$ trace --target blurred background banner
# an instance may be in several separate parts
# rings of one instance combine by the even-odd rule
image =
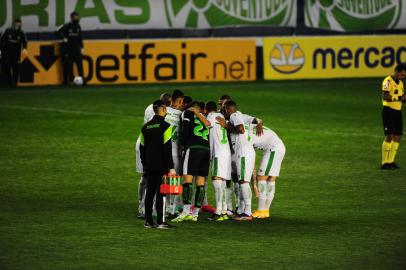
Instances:
[[[130,29],[158,29],[181,28],[203,29],[220,27],[239,26],[296,26],[296,8],[297,0],[161,0],[118,0],[114,1],[106,0],[24,0],[0,0],[0,32],[10,25],[14,18],[21,18],[26,32],[54,32],[56,28],[69,20],[69,14],[74,10],[80,13],[82,19],[81,24],[83,30]]]
[[[253,81],[257,80],[256,69],[256,42],[252,39],[190,39],[188,40],[157,40],[99,41],[85,41],[85,53],[83,57],[84,77],[89,84],[117,83],[122,84],[174,82],[236,81]],[[47,42],[30,42],[28,46],[30,54],[22,60],[21,65],[22,75],[20,79],[21,85],[56,85],[62,83],[61,70],[61,62],[58,43],[46,41]]]
[[[406,36],[402,36],[386,35],[387,36],[352,36],[314,37],[274,37],[264,38],[263,44],[264,76],[265,80],[308,79],[342,78],[361,77],[377,77],[391,73],[397,64],[406,62]]]
[[[355,32],[371,30],[394,29],[406,29],[406,0],[305,0],[305,23],[307,27],[318,28],[346,32]]]

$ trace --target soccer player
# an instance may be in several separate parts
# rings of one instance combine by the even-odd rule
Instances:
[[[57,31],[58,35],[62,38],[61,50],[63,66],[63,74],[64,84],[67,84],[73,80],[73,63],[76,64],[79,76],[84,77],[83,68],[83,49],[84,47],[82,35],[82,30],[80,24],[80,17],[78,12],[72,12],[70,16],[71,21],[61,26]]]
[[[172,153],[176,174],[181,175],[182,173],[181,165],[181,160],[180,147],[178,141],[179,132],[180,118],[184,104],[183,99],[184,101],[184,93],[179,90],[174,90],[171,98],[172,102],[170,107],[167,107],[167,113],[165,117],[165,121],[169,123],[172,127]],[[169,200],[167,212],[172,215],[175,213],[176,207],[176,195],[169,195]]]
[[[217,122],[216,117],[225,118],[222,114],[217,112],[217,107],[215,101],[210,101],[206,104],[205,108],[207,115],[207,119],[210,123],[209,130],[210,158],[212,162],[212,177],[216,203],[216,209],[210,220],[215,221],[219,221],[228,220],[227,210],[226,187],[227,186],[226,182],[231,180],[231,152],[226,129]]]
[[[237,215],[235,215],[233,219],[241,221],[252,220],[251,206],[252,192],[249,184],[252,176],[255,164],[255,151],[251,142],[250,133],[249,135],[250,130],[249,126],[244,125],[245,122],[243,114],[237,110],[237,106],[235,102],[231,100],[227,100],[224,105],[225,109],[225,117],[229,119],[229,123],[220,117],[215,118],[219,123],[219,124],[231,132],[232,139],[235,143],[234,149],[236,157],[236,166],[239,183],[239,197],[240,201]]]
[[[18,83],[19,77],[19,63],[21,58],[21,54],[27,55],[27,41],[26,36],[22,28],[22,23],[20,19],[15,19],[11,27],[6,29],[4,33],[0,36],[0,56],[2,56],[2,70],[5,75],[5,79],[10,87],[16,87]]]
[[[145,200],[146,188],[147,184],[145,178],[143,174],[143,168],[140,156],[140,141],[141,143],[140,136],[137,139],[135,148],[136,156],[136,171],[142,175],[139,182],[138,193],[138,200],[139,204],[138,209],[138,218],[144,218],[145,214]],[[152,119],[155,114],[153,108],[153,104],[151,104],[144,110],[144,117],[143,124],[147,123]],[[171,94],[167,93],[160,94],[160,99],[166,106],[170,106],[171,102]]]
[[[182,124],[181,143],[186,151],[183,167],[183,175],[184,179],[183,188],[183,212],[176,218],[172,220],[175,222],[181,222],[189,220],[193,221],[197,221],[199,212],[203,202],[205,194],[205,179],[208,175],[210,163],[209,131],[207,127],[208,123],[205,123],[203,117],[199,117],[204,108],[200,108],[200,102],[194,101],[192,107],[194,111],[188,110],[185,112]],[[192,185],[193,179],[194,177],[196,186],[194,208],[193,213],[191,213],[192,195]]]
[[[403,132],[403,124],[401,108],[402,108],[402,102],[406,102],[406,96],[404,93],[404,88],[402,80],[406,77],[406,64],[398,64],[393,73],[385,78],[382,85],[382,104],[383,102],[382,116],[385,138],[382,147],[382,162],[381,169],[385,170],[400,169],[395,162],[396,155]]]
[[[147,180],[147,187],[145,203],[145,215],[146,221],[144,227],[149,228],[168,229],[173,227],[165,222],[163,204],[163,194],[160,193],[159,189],[163,175],[170,173],[171,175],[175,175],[174,164],[172,158],[172,145],[171,147],[172,127],[164,119],[166,112],[166,105],[160,100],[158,100],[153,103],[154,117],[142,127],[140,138],[141,142],[140,150],[141,154],[141,159]],[[153,201],[156,196],[157,225],[154,224],[152,216]]]
[[[255,218],[265,218],[269,217],[269,209],[272,203],[275,193],[275,187],[276,179],[279,175],[280,169],[286,150],[282,141],[274,131],[264,126],[262,136],[257,136],[254,125],[251,129],[251,137],[254,148],[258,149],[263,151],[263,155],[257,175],[258,205],[258,210],[254,211],[253,216]],[[254,185],[254,189],[256,189],[256,185]]]

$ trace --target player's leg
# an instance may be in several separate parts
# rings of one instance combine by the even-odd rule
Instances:
[[[153,211],[153,200],[155,196],[156,192],[155,186],[153,181],[153,175],[151,174],[146,174],[146,178],[148,179],[147,183],[147,187],[145,201],[145,214],[146,226],[153,226],[152,209]]]
[[[205,188],[206,178],[209,174],[210,162],[210,151],[203,149],[194,149],[193,154],[194,156],[192,170],[195,177],[196,184],[195,201],[194,210],[192,215],[193,217],[192,221],[197,221],[198,215],[201,208],[202,207],[206,192]]]
[[[239,199],[243,201],[243,204],[240,203],[240,207],[243,207],[243,210],[238,210],[241,214],[235,217],[236,220],[252,220],[251,206],[252,194],[250,183],[255,164],[255,151],[252,149],[252,153],[248,153],[245,155],[240,157],[238,169],[240,190],[241,195]]]
[[[392,168],[389,164],[389,157],[392,147],[392,143],[394,135],[393,134],[393,124],[392,113],[391,109],[387,107],[383,107],[382,112],[382,119],[384,130],[385,137],[384,140],[382,144],[382,156],[381,169],[386,170],[392,169]]]
[[[197,176],[195,177],[196,185],[195,198],[194,205],[194,209],[192,215],[192,221],[197,221],[199,212],[202,207],[205,196],[205,176]]]
[[[227,214],[228,216],[232,216],[234,214],[233,211],[233,192],[234,194],[233,188],[231,182],[232,182],[231,180],[227,180],[226,183],[226,198],[227,210]]]
[[[394,169],[399,169],[399,166],[395,163],[395,159],[400,143],[401,139],[401,135],[394,135],[393,138],[391,145],[391,148],[388,157],[387,163]]]
[[[215,212],[215,208],[211,205],[210,205],[208,201],[208,197],[207,192],[208,194],[208,184],[206,179],[205,181],[205,195],[202,207],[202,209],[204,212],[213,213]]]
[[[275,153],[273,159],[270,164],[269,171],[267,170],[266,172],[269,177],[267,182],[266,191],[266,203],[265,208],[266,208],[262,215],[261,214],[260,218],[265,218],[269,217],[269,211],[273,200],[275,195],[276,187],[276,180],[280,173],[281,165],[285,155],[286,151],[284,144],[280,144],[275,147],[274,152]]]
[[[12,66],[11,64],[12,72],[12,86],[15,87],[18,85],[19,75],[19,59],[17,58],[18,59],[13,59]]]
[[[139,175],[141,176],[139,181],[138,190],[138,204],[139,202],[138,209],[138,217],[142,219],[145,215],[145,199],[146,189],[147,185],[145,177],[143,174],[143,167],[141,162],[140,153],[140,138],[138,138],[136,144],[135,148],[136,156],[136,171],[141,174]]]
[[[193,154],[191,154],[191,150],[189,148],[186,152],[183,165],[183,193],[182,191],[183,208],[182,213],[178,214],[180,215],[171,221],[176,222],[181,222],[187,220],[191,218],[191,211],[192,195],[193,189],[192,187],[193,177],[191,174],[191,163],[193,163]]]
[[[240,202],[240,194],[239,190],[240,190],[238,179],[238,168],[237,163],[238,163],[236,154],[233,154],[231,158],[231,178],[233,182],[233,190],[235,197],[235,212],[237,215]],[[232,208],[229,209],[232,210]]]
[[[174,215],[176,210],[177,204],[177,195],[173,195],[171,194],[167,196],[168,202],[167,208],[166,211],[169,215]],[[176,148],[173,148],[172,151],[172,155],[174,164],[174,168],[177,174],[180,175],[181,173],[180,165],[180,161],[178,153]]]
[[[400,111],[395,111],[394,109],[392,118],[393,120],[393,130],[394,136],[393,134],[391,148],[389,153],[387,162],[391,167],[393,169],[399,169],[399,168],[395,162],[395,158],[397,153],[403,132],[403,125],[402,112]]]
[[[221,215],[223,203],[223,197],[222,184],[223,180],[219,175],[219,159],[218,157],[214,157],[212,161],[212,181],[214,190],[215,200],[215,211],[211,219],[213,220],[217,220]]]
[[[269,172],[271,166],[274,158],[275,152],[270,150],[266,150],[263,154],[262,160],[261,160],[257,177],[258,197],[258,210],[254,211],[253,216],[254,218],[258,218],[264,215],[264,211],[267,210],[266,204],[267,194],[267,184],[268,176],[267,171]]]
[[[223,180],[222,175],[224,170],[222,162],[224,160],[220,157],[222,156],[218,156],[213,158],[212,163],[212,180],[214,189],[215,197],[215,211],[212,216],[209,220],[216,221],[222,221],[223,203],[225,197],[224,190]]]

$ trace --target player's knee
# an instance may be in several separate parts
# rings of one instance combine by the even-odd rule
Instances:
[[[403,136],[399,135],[395,135],[393,138],[394,141],[399,143],[401,141],[401,137]]]
[[[385,138],[386,143],[387,142],[391,142],[393,139],[393,135],[386,135]]]
[[[257,180],[260,181],[266,181],[268,177],[268,176],[257,175]]]

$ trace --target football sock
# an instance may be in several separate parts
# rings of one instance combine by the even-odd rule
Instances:
[[[392,143],[390,151],[388,157],[387,163],[391,163],[395,162],[395,159],[397,151],[399,147],[399,142],[393,141],[392,142]]]
[[[382,164],[388,163],[388,158],[391,151],[391,149],[392,143],[388,142],[386,142],[385,139],[382,145]]]
[[[183,203],[185,205],[190,205],[192,200],[192,184],[190,183],[184,183],[183,186],[183,193],[182,191]]]
[[[251,209],[251,202],[252,196],[251,189],[249,183],[244,183],[240,185],[241,187],[242,198],[244,202],[244,208],[243,213],[244,213],[250,216],[251,214],[252,216]]]
[[[258,189],[259,193],[258,200],[258,210],[267,210],[266,206],[267,192],[267,181],[258,181]]]
[[[204,200],[205,194],[205,187],[203,186],[196,186],[195,201],[195,207],[200,208],[201,208]]]
[[[232,206],[233,200],[233,188],[231,186],[231,181],[226,181],[226,195],[227,209],[232,210],[233,210],[233,204]]]
[[[222,211],[223,198],[222,185],[223,180],[213,180],[214,192],[215,192],[216,208],[215,214],[220,215]]]
[[[267,181],[267,186],[266,203],[266,210],[269,210],[271,205],[274,198],[275,192],[275,188],[276,182],[274,181],[269,181],[268,183]]]
[[[227,212],[227,186],[226,181],[223,180],[222,183],[221,189],[223,197],[222,195],[222,214],[226,214]]]
[[[208,185],[207,181],[205,181],[204,189],[205,191],[204,199],[202,205],[208,205],[207,195]]]
[[[189,215],[190,213],[191,205],[189,204],[184,204],[183,211],[181,214],[182,215]]]
[[[235,204],[236,202],[236,207],[239,207],[240,203],[240,190],[239,183],[235,182],[234,185],[234,191],[236,200]]]

